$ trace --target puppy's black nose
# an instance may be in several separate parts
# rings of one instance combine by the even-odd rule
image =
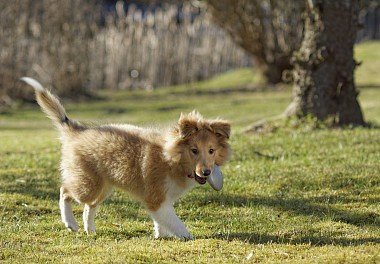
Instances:
[[[211,174],[211,170],[207,169],[202,171],[204,176],[209,176]]]

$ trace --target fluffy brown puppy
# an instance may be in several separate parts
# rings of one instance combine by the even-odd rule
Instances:
[[[215,165],[221,165],[228,160],[230,149],[228,142],[230,135],[230,124],[223,120],[206,120],[198,113],[194,111],[186,115],[181,115],[176,126],[164,131],[148,128],[142,128],[131,125],[107,125],[95,127],[84,126],[68,118],[64,109],[58,99],[33,79],[25,77],[21,79],[34,87],[38,104],[59,130],[62,147],[61,169],[62,173],[62,185],[60,189],[60,207],[62,221],[69,230],[78,231],[78,225],[74,217],[70,202],[74,200],[84,205],[83,219],[85,232],[89,233],[95,231],[95,213],[98,205],[108,197],[114,186],[130,193],[145,206],[154,222],[155,237],[175,236],[179,238],[188,239],[193,238],[185,226],[175,213],[173,204],[181,195],[198,184],[204,184],[211,173]]]

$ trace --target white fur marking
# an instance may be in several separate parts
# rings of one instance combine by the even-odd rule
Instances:
[[[63,192],[63,188],[61,188],[60,191],[60,196],[59,205],[61,213],[61,219],[64,224],[70,231],[77,232],[79,228],[78,229],[78,225],[74,217],[72,210],[71,204],[69,200],[65,199],[64,200]]]
[[[164,226],[159,224],[158,222],[154,220],[154,237],[157,238],[162,238],[169,237],[173,236]]]
[[[178,186],[178,184],[169,178],[166,179],[166,185],[165,183],[166,191],[166,197],[167,201],[169,201],[173,203],[175,202],[182,196],[187,192],[193,188],[198,185],[196,181],[194,179],[184,176],[182,177],[186,177],[185,181],[186,185],[185,188]]]
[[[163,229],[170,233],[179,238],[184,239],[193,239],[193,238],[186,228],[182,221],[178,217],[175,213],[173,205],[167,202],[162,204],[158,210],[154,212],[150,212],[150,214],[153,219],[157,224],[155,224],[155,238],[161,237],[160,228],[165,228]]]
[[[83,221],[84,229],[87,234],[96,232],[95,231],[95,223],[96,207],[92,207],[87,204],[85,204],[83,214]]]
[[[32,78],[28,77],[23,77],[19,80],[21,80],[25,82],[31,86],[37,91],[42,92],[46,91],[45,90],[41,84],[39,82]]]

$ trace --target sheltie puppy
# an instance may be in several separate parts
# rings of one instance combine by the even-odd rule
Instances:
[[[186,115],[181,114],[177,124],[169,129],[161,131],[149,128],[143,128],[131,125],[117,125],[113,124],[94,127],[85,126],[68,118],[65,111],[58,98],[42,87],[40,83],[33,79],[24,76],[23,80],[34,88],[37,101],[41,108],[54,123],[60,133],[60,139],[62,146],[61,169],[62,181],[59,204],[62,222],[71,231],[78,232],[78,225],[74,217],[71,205],[72,200],[84,205],[83,217],[84,229],[87,233],[95,232],[95,225],[94,221],[97,208],[110,194],[114,187],[119,188],[128,192],[145,206],[154,223],[154,238],[174,236],[183,239],[192,239],[191,235],[183,223],[175,213],[173,205],[184,193],[197,185],[206,183],[207,178],[213,171],[215,165],[220,166],[228,160],[230,149],[228,142],[230,135],[230,124],[224,120],[206,120],[196,110]]]

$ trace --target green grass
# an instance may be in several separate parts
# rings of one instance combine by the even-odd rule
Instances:
[[[263,78],[258,71],[253,71],[252,68],[241,68],[241,69],[230,71],[219,75],[208,80],[203,81],[195,83],[185,84],[168,87],[162,92],[165,93],[169,92],[172,93],[207,93],[207,92],[211,93],[217,91],[219,92],[232,89],[236,90],[239,88],[247,88],[253,84],[257,85],[263,82]]]
[[[141,125],[155,124],[161,126],[173,123],[181,112],[197,109],[209,118],[219,116],[230,119],[233,125],[232,147],[234,151],[231,162],[224,166],[225,186],[221,192],[215,192],[208,186],[198,187],[182,198],[176,206],[177,212],[195,237],[195,241],[157,240],[152,239],[152,224],[144,209],[119,190],[101,207],[96,220],[97,230],[96,235],[86,236],[82,231],[76,234],[67,232],[60,222],[58,203],[60,145],[50,121],[34,106],[27,106],[0,115],[0,263],[41,263],[45,262],[84,263],[174,263],[241,263],[264,262],[287,263],[375,263],[380,261],[380,130],[360,128],[351,129],[311,130],[307,126],[291,130],[289,125],[272,133],[261,135],[246,135],[241,133],[244,127],[257,120],[280,114],[290,101],[291,93],[289,89],[261,92],[225,91],[234,87],[245,87],[258,79],[245,68],[204,82],[191,85],[191,92],[180,86],[163,89],[157,92],[119,92],[114,94],[104,93],[111,100],[66,105],[70,117],[80,120],[102,122],[125,122]],[[366,119],[380,125],[380,88],[361,88],[360,100]],[[75,206],[74,211],[79,221],[81,217],[81,206]]]
[[[380,45],[378,41],[369,41],[361,44],[356,47],[355,52],[355,56],[357,61],[363,63],[356,69],[356,80],[358,85],[364,86],[369,85],[376,86],[380,87]]]

